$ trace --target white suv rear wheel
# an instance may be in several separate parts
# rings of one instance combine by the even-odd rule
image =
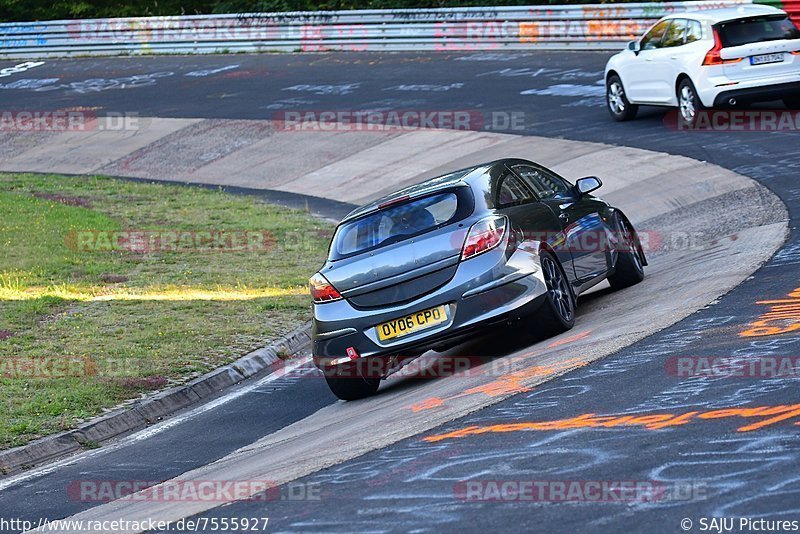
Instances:
[[[693,126],[696,122],[699,114],[704,108],[704,107],[698,96],[694,85],[689,78],[685,78],[680,83],[678,87],[677,94],[678,99],[680,116],[679,118],[684,125]]]

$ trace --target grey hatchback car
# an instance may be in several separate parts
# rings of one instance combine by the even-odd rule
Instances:
[[[544,338],[569,329],[574,325],[577,296],[606,278],[614,289],[635,285],[643,279],[643,266],[647,264],[640,240],[626,215],[590,193],[602,185],[597,177],[580,178],[574,185],[547,168],[523,159],[504,159],[461,170],[414,185],[359,208],[347,215],[336,228],[325,264],[309,281],[313,304],[313,356],[334,395],[344,400],[353,400],[375,394],[381,380],[427,350],[443,350],[461,342],[486,326],[521,319]]]

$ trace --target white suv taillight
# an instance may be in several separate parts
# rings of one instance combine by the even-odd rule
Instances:
[[[316,273],[309,281],[309,286],[311,295],[314,303],[326,303],[342,299],[341,295],[321,273]]]
[[[723,65],[723,64],[736,63],[740,62],[744,58],[728,59],[721,59],[721,52],[723,48],[721,38],[717,29],[713,28],[714,47],[710,50],[709,50],[704,59],[702,65],[706,66]]]
[[[461,259],[464,260],[471,258],[488,251],[496,247],[502,242],[506,229],[507,222],[505,217],[501,216],[493,216],[481,220],[472,225],[465,242],[462,251]]]

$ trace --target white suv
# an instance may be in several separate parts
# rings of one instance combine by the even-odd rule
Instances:
[[[676,106],[680,108],[680,118],[688,124],[694,124],[698,111],[706,107],[730,107],[781,99],[790,109],[800,109],[800,31],[783,11],[769,6],[745,5],[734,8],[687,12],[667,16],[651,27],[641,39],[629,43],[627,49],[611,57],[606,66],[606,92],[609,111],[614,119],[622,121],[634,118],[640,105]]]

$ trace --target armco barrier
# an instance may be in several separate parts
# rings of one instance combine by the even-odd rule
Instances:
[[[405,50],[478,51],[545,48],[560,49],[617,49],[646,30],[655,20],[669,13],[750,4],[752,0],[722,0],[716,1],[553,6],[526,6],[413,10],[408,9],[269,13],[73,20],[9,23],[0,23],[0,58],[35,58],[86,55],[171,54],[277,51],[398,51]],[[783,8],[785,4],[800,4],[800,0],[760,0]]]

